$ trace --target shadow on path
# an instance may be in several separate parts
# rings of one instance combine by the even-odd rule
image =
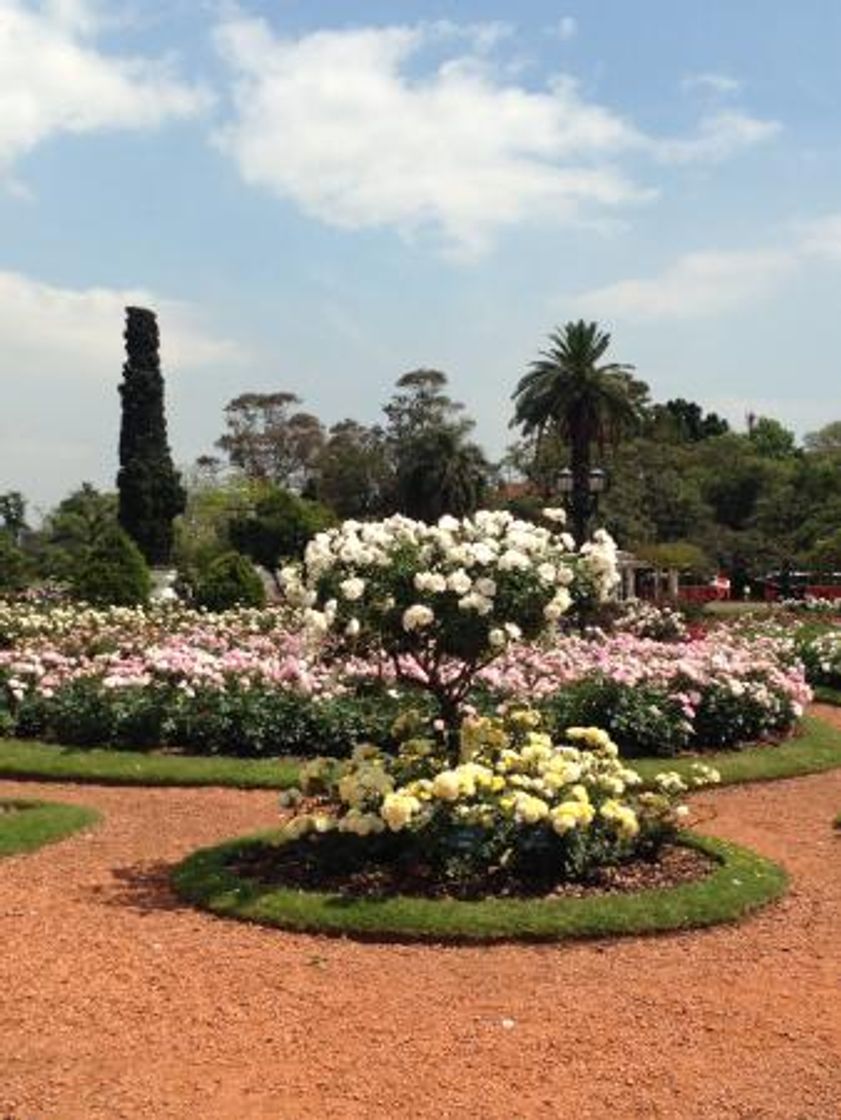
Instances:
[[[159,861],[151,863],[146,862],[124,867],[111,869],[113,884],[93,886],[91,893],[99,904],[130,909],[141,914],[153,914],[159,912],[192,910],[190,906],[179,898],[172,888],[169,880],[174,864]]]

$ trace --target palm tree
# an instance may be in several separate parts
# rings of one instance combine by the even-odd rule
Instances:
[[[551,427],[569,445],[572,480],[572,528],[578,546],[584,542],[591,506],[589,484],[592,446],[616,442],[639,423],[645,387],[631,376],[634,366],[618,363],[598,364],[610,344],[610,334],[600,329],[597,323],[579,320],[549,334],[550,347],[542,352],[519,382],[512,396],[516,403],[512,425],[522,425],[524,435],[536,433],[539,439]]]

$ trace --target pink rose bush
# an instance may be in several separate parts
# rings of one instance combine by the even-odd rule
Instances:
[[[392,723],[410,707],[429,720],[441,715],[451,731],[459,726],[460,708],[492,714],[499,704],[529,701],[540,708],[548,732],[560,737],[568,726],[601,725],[626,754],[662,754],[784,735],[798,719],[811,695],[790,634],[735,627],[717,631],[702,640],[660,642],[631,633],[575,637],[557,627],[575,596],[605,600],[616,581],[615,547],[604,533],[576,554],[563,534],[498,513],[481,513],[470,519],[444,518],[434,527],[396,517],[380,523],[350,522],[313,540],[303,565],[283,571],[289,601],[282,607],[209,613],[175,605],[97,610],[79,605],[0,602],[0,733],[80,744],[112,743],[133,749],[167,745],[197,752],[252,755],[349,754],[360,740],[393,745]]]

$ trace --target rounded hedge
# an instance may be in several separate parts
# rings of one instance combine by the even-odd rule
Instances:
[[[100,819],[100,814],[88,808],[72,805],[34,801],[2,799],[0,803],[0,857],[35,850],[47,844],[58,841],[83,828],[93,824]]]
[[[253,848],[277,843],[276,834],[264,833],[196,851],[174,869],[172,883],[179,896],[218,915],[293,931],[354,936],[367,939],[430,941],[434,942],[547,941],[652,933],[707,926],[737,920],[784,894],[788,880],[785,869],[750,850],[724,841],[686,832],[680,842],[709,855],[717,866],[705,878],[673,887],[614,895],[606,894],[579,898],[533,899],[496,898],[470,902],[398,896],[380,899],[349,898],[336,894],[266,886],[233,873],[229,864]]]
[[[247,557],[236,551],[229,551],[216,558],[208,567],[206,572],[198,582],[195,592],[196,605],[215,611],[223,611],[239,607],[249,607],[260,608],[265,606],[266,598],[264,586],[254,566]]]

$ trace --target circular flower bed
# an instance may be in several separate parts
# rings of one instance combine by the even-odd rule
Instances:
[[[293,928],[433,937],[551,937],[666,928],[732,917],[782,891],[784,875],[753,855],[680,833],[680,820],[687,811],[678,798],[690,788],[716,780],[717,774],[698,764],[686,781],[674,772],[660,773],[646,789],[636,772],[623,765],[610,738],[597,728],[570,728],[566,743],[557,745],[539,729],[539,713],[514,708],[502,718],[468,717],[461,727],[457,759],[451,736],[417,737],[407,719],[407,738],[394,756],[368,746],[357,748],[351,761],[321,760],[305,768],[301,790],[282,794],[282,805],[298,809],[277,833],[235,842],[191,856],[175,873],[175,886],[187,897],[220,912]]]
[[[275,838],[245,838],[196,852],[176,868],[171,881],[181,897],[220,916],[249,921],[288,930],[381,939],[474,942],[502,940],[539,941],[640,934],[707,926],[739,919],[782,895],[788,882],[783,868],[744,848],[718,840],[685,833],[680,845],[710,861],[712,869],[702,877],[679,885],[618,893],[594,892],[577,897],[487,898],[481,901],[398,896],[353,898],[341,893],[282,887],[251,877],[241,869],[277,851]]]

